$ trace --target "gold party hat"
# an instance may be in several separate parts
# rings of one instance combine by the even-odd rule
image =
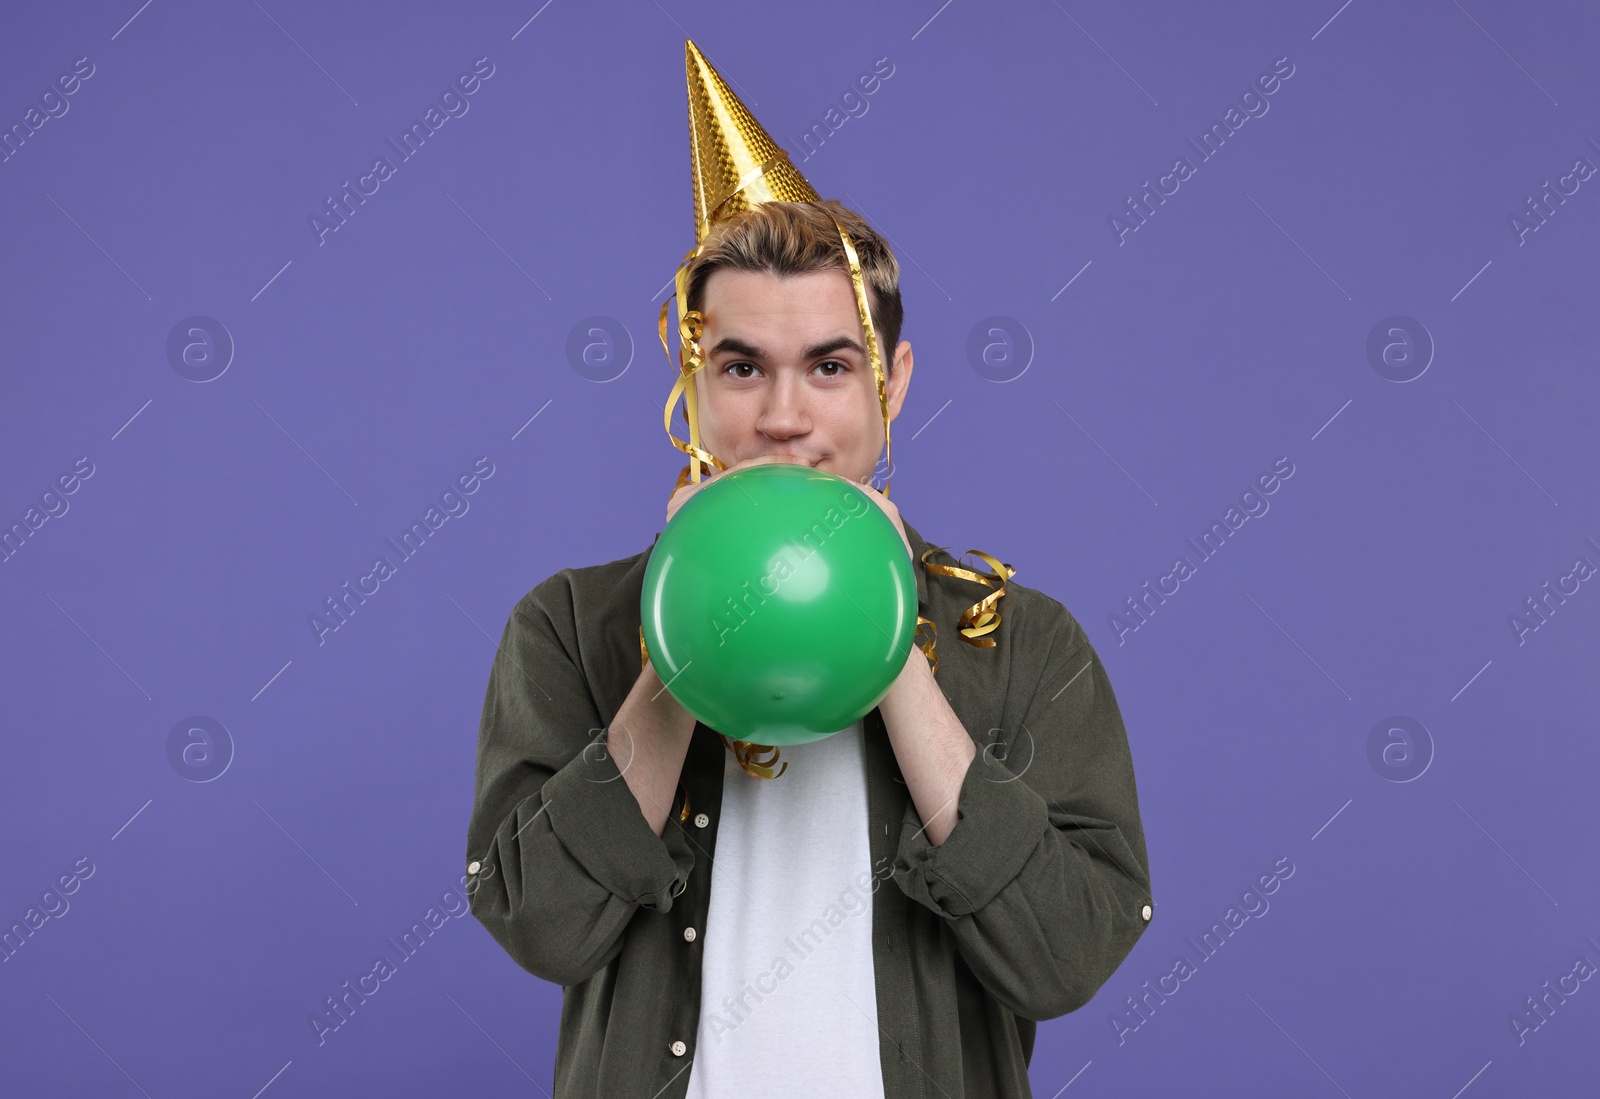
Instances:
[[[706,363],[699,339],[704,319],[698,310],[685,311],[688,268],[713,227],[767,201],[817,202],[819,195],[729,87],[726,81],[692,41],[685,43],[693,195],[695,208],[696,244],[680,263],[675,281],[680,344],[677,368],[679,376],[664,408],[664,426],[673,445],[691,457],[676,486],[701,480],[702,464],[725,470],[726,465],[699,445],[695,375]],[[844,249],[880,403],[884,427],[886,464],[890,434],[884,369],[858,257],[848,233],[835,221]],[[681,393],[691,438],[687,443],[672,434],[671,415]],[[666,321],[670,299],[661,306],[657,331],[670,365],[673,361]]]
[[[746,109],[721,76],[691,40],[686,42],[686,55],[691,153],[697,242],[703,242],[711,227],[765,201],[820,201],[820,197],[776,143]]]

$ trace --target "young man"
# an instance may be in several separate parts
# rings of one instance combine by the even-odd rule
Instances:
[[[702,214],[703,233],[679,280],[693,344],[687,452],[726,472],[765,461],[799,461],[858,481],[901,531],[916,575],[919,615],[947,632],[944,645],[913,650],[885,699],[848,730],[779,751],[729,741],[682,710],[651,666],[638,631],[646,551],[602,565],[563,569],[528,592],[513,609],[491,671],[482,717],[467,866],[474,914],[524,969],[564,987],[553,1099],[758,1096],[1025,1097],[1037,1023],[1083,1006],[1132,950],[1153,910],[1128,739],[1108,678],[1081,627],[1056,599],[1007,580],[1007,565],[986,576],[960,568],[867,485],[914,374],[893,257],[880,236],[838,203],[795,198],[797,173],[689,44],[698,212]],[[703,119],[742,115],[722,189],[702,186]],[[793,176],[762,193],[740,160]],[[703,485],[686,471],[668,504],[668,517]],[[715,110],[694,114],[697,75]]]

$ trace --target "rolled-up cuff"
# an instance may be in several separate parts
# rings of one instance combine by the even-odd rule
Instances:
[[[957,798],[958,821],[942,843],[931,844],[913,801],[907,808],[893,872],[894,879],[907,896],[942,916],[964,916],[982,908],[1019,873],[1050,827],[1047,806],[1041,796],[999,761],[980,749],[970,763]]]
[[[673,898],[684,890],[695,856],[677,824],[669,820],[664,836],[659,837],[651,830],[639,803],[608,750],[603,752],[603,741],[578,754],[547,780],[541,791],[553,834],[595,881],[621,899],[660,911],[670,911]]]

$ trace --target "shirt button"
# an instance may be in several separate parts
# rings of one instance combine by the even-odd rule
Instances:
[[[480,871],[481,865],[479,861],[474,860],[468,864],[467,869],[468,874],[475,875]]]
[[[707,827],[710,821],[708,814],[702,812],[695,815],[694,820],[696,827],[703,828]]]
[[[696,937],[696,931],[694,927],[690,926],[683,929],[683,939],[688,942],[693,942]]]
[[[669,1048],[674,1056],[682,1056],[686,1051],[686,1046],[684,1042],[680,1040],[673,1042]]]
[[[1142,917],[1145,921],[1149,921],[1152,916],[1152,909],[1150,905],[1147,904],[1142,907]]]

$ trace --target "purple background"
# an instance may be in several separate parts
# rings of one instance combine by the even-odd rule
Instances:
[[[471,917],[452,918],[320,1047],[307,1020],[460,882],[479,712],[496,639],[516,598],[555,570],[635,554],[655,537],[681,458],[660,428],[671,375],[653,331],[664,284],[692,240],[682,43],[693,36],[822,194],[862,210],[896,245],[918,370],[894,435],[893,499],[933,542],[993,553],[1077,615],[1111,672],[1134,753],[1158,911],[1138,947],[1090,1005],[1041,1026],[1031,1074],[1036,1095],[1571,1096],[1593,1089],[1600,982],[1587,981],[1519,1044],[1510,1019],[1583,957],[1600,966],[1595,727],[1600,580],[1590,579],[1520,642],[1509,617],[1600,548],[1594,355],[1600,179],[1590,179],[1520,236],[1509,218],[1582,157],[1600,167],[1596,9],[1583,4],[1373,3],[787,5],[757,12],[731,3],[348,5],[125,2],[12,6],[0,22],[0,121],[9,127],[81,56],[95,71],[0,167],[6,293],[0,525],[18,523],[80,456],[95,470],[0,567],[5,636],[0,926],[58,908],[0,967],[0,1093],[8,1095],[406,1095],[539,1093],[550,1086],[561,990],[522,972]],[[308,220],[480,56],[493,77],[321,245]],[[495,473],[322,645],[308,620],[482,456]],[[228,370],[200,384],[173,368],[168,335],[197,315],[236,344]],[[1394,315],[1437,345],[1425,373],[1400,383],[1374,369],[1368,335]],[[1187,546],[1282,456],[1295,470],[1210,561]],[[568,359],[569,333],[592,314],[626,326],[612,381],[592,381]],[[1281,57],[1294,71],[1207,161],[1189,145]],[[195,714],[226,727],[233,756],[220,778],[167,756]],[[1197,571],[1121,644],[1111,616],[1182,554]],[[879,57],[894,71],[808,158],[797,141]],[[1196,170],[1120,244],[1110,217],[1181,156]],[[1120,1042],[1112,1017],[1186,955],[1199,970]],[[1427,728],[1426,771],[1407,783],[1402,748],[1368,762],[1396,715]],[[967,349],[974,330],[1016,340],[1028,369],[1004,382]],[[1258,912],[1204,963],[1185,942],[1245,904]],[[1296,868],[1262,909],[1244,893],[1282,857]],[[61,909],[43,896],[81,858],[94,867]]]

